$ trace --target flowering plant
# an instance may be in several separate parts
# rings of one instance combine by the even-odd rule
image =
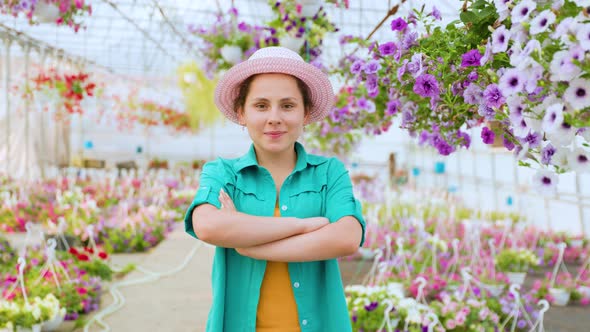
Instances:
[[[60,104],[56,113],[56,117],[60,118],[67,114],[84,114],[84,110],[81,103],[85,99],[94,96],[97,84],[91,81],[88,74],[81,72],[74,74],[58,74],[54,68],[45,73],[41,72],[33,79],[35,90],[47,92],[49,90],[56,91],[60,98]],[[66,114],[61,114],[64,110]]]
[[[315,63],[317,58],[320,56],[323,39],[326,33],[339,31],[334,24],[328,19],[323,7],[314,7],[314,4],[306,4],[302,5],[295,0],[278,1],[272,0],[268,1],[276,18],[266,24],[270,29],[271,36],[270,45],[277,44],[289,48],[298,53],[308,62]],[[307,5],[312,9],[309,13],[303,13]]]
[[[431,303],[431,308],[433,308],[445,330],[446,331],[492,331],[498,326],[500,319],[499,315],[490,309],[484,299],[476,299],[458,300],[455,295],[443,294],[441,301],[436,301]]]
[[[505,249],[499,252],[499,253],[495,258],[495,263],[499,270],[506,272],[527,272],[531,266],[532,267],[537,266],[539,262],[539,258],[531,251],[527,249],[522,248],[518,249]]]
[[[188,25],[189,32],[200,38],[203,42],[199,50],[205,55],[205,61],[204,68],[209,78],[213,78],[214,74],[222,70],[226,70],[247,58],[258,49],[266,45],[278,43],[278,40],[271,40],[267,31],[263,27],[252,25],[242,21],[238,22],[238,12],[236,8],[231,8],[227,14],[221,13],[217,14],[216,22],[209,28],[202,27],[198,28],[193,25]]]
[[[76,260],[76,265],[87,272],[90,276],[94,276],[106,281],[112,281],[113,271],[108,264],[109,255],[105,251],[95,250],[90,247],[85,247],[82,249],[77,249],[73,247],[70,247],[69,252]]]
[[[485,89],[493,90],[497,101],[496,105],[491,105],[495,117],[501,120],[500,130],[510,135],[522,164],[530,167],[530,160],[550,170],[538,172],[535,183],[541,190],[552,191],[557,181],[551,170],[559,173],[570,170],[586,172],[590,169],[588,146],[590,134],[585,128],[590,126],[590,82],[586,78],[590,71],[588,27],[582,12],[582,1],[535,2],[530,0],[522,0],[509,3],[494,1],[498,18],[494,31],[486,46],[486,53],[492,57],[506,59],[500,68],[489,76],[495,81]]]
[[[22,13],[28,18],[30,24],[36,24],[43,20],[47,20],[52,21],[58,25],[66,25],[74,29],[76,33],[83,26],[79,19],[85,14],[92,15],[92,6],[83,0],[4,0],[1,4],[1,12],[15,16],[15,17]]]
[[[0,235],[0,274],[6,268],[14,263],[16,258],[16,253],[15,249],[11,246],[9,241],[5,238]]]

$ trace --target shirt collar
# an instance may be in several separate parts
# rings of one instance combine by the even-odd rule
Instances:
[[[311,160],[308,156],[302,144],[295,142],[295,150],[297,154],[297,159],[295,167],[294,172],[302,170],[306,168],[308,164],[316,165],[320,163],[319,161],[313,158]],[[259,166],[256,157],[256,153],[254,148],[254,144],[251,144],[250,148],[246,154],[239,158],[234,165],[235,172],[239,172],[245,168],[252,166]]]

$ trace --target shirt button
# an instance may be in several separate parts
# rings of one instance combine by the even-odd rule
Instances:
[[[302,325],[307,325],[308,321],[305,319],[303,320],[302,321]]]
[[[284,205],[281,207],[282,211],[285,211],[289,208],[285,205]]]
[[[299,288],[300,286],[301,285],[297,282],[295,282],[294,285],[295,288]]]

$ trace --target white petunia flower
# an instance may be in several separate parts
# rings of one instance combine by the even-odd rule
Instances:
[[[577,29],[576,38],[583,50],[589,51],[590,49],[590,23],[586,23],[588,24],[581,24],[577,26]]]
[[[492,34],[492,51],[495,55],[495,53],[505,52],[507,50],[508,44],[510,40],[510,31],[506,29],[504,25],[499,26]]]
[[[508,68],[503,74],[499,81],[498,87],[502,91],[502,95],[508,97],[517,94],[523,90],[525,82],[528,78],[525,73],[520,70],[516,68]]]
[[[551,196],[555,195],[557,191],[557,187],[559,180],[558,176],[554,172],[544,169],[539,169],[532,179],[533,183],[532,184],[536,191],[545,196]]]
[[[572,33],[572,29],[576,24],[576,20],[572,17],[566,17],[556,26],[555,30],[551,36],[554,39],[560,39],[564,44],[568,45],[572,43],[569,39],[569,35],[568,34]]]
[[[574,151],[568,154],[568,163],[571,169],[577,172],[582,173],[590,173],[590,152],[587,151],[581,148],[575,148]]]
[[[555,53],[552,60],[550,64],[551,81],[569,81],[577,77],[581,73],[581,69],[579,67],[572,63],[571,53],[565,50],[563,51],[559,51]]]
[[[543,120],[542,128],[544,132],[550,133],[555,131],[563,122],[563,114],[564,104],[558,103],[550,106],[546,109],[545,114]]]
[[[570,125],[562,121],[561,125],[555,127],[553,131],[546,134],[547,138],[558,147],[570,146],[575,138],[576,129]],[[564,149],[559,149],[562,150]]]
[[[574,110],[578,110],[583,109],[590,106],[590,80],[579,78],[570,81],[569,86],[564,93],[563,98],[567,102],[572,106]]]
[[[512,23],[520,23],[528,21],[531,14],[535,9],[537,5],[534,1],[530,0],[525,0],[518,3],[512,10]]]
[[[553,2],[551,8],[554,10],[558,10],[563,6],[564,2],[564,0],[553,0]]]
[[[533,35],[546,31],[549,26],[555,22],[556,18],[555,14],[550,10],[545,10],[531,20],[531,24],[529,32]]]
[[[504,20],[509,16],[510,12],[508,5],[513,1],[509,0],[494,0],[493,2],[499,16],[499,21],[503,21]]]

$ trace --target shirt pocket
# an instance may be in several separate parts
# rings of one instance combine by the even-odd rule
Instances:
[[[232,199],[237,210],[237,211],[252,215],[263,216],[264,196],[262,191],[261,191],[256,183],[250,183],[239,177],[236,181]]]
[[[325,180],[312,183],[300,184],[290,195],[290,206],[295,208],[293,216],[300,218],[320,217],[325,216],[325,207],[326,189],[327,185]]]

